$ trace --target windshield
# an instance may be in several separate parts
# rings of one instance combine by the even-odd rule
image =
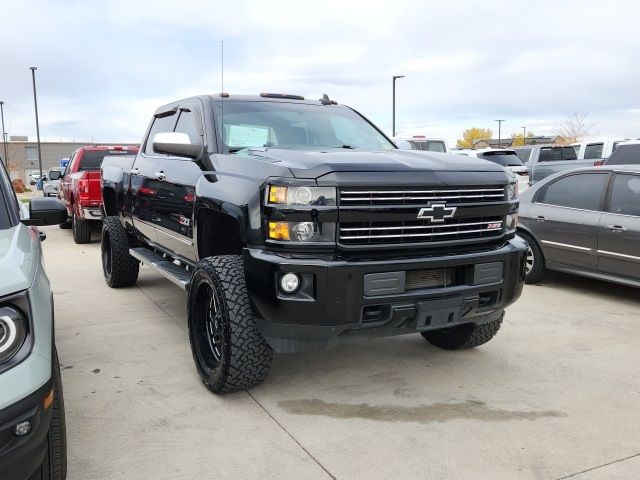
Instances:
[[[512,151],[493,151],[480,154],[480,158],[493,162],[505,167],[523,166],[523,164],[519,157]]]
[[[231,153],[249,147],[271,147],[300,149],[311,148],[327,148],[395,149],[394,145],[361,116],[349,108],[343,107],[281,102],[247,101],[228,101],[222,106],[221,102],[215,102],[216,117],[224,122],[223,139],[224,143]]]
[[[615,152],[605,161],[605,165],[617,165],[640,164],[640,144],[632,144],[628,145],[619,145]]]
[[[446,153],[445,145],[443,141],[423,141],[409,140],[409,144],[410,143],[413,150],[429,151]]]

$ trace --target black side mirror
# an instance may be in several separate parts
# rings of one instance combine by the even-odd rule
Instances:
[[[21,220],[23,224],[40,226],[61,224],[66,222],[68,218],[66,207],[59,199],[51,197],[37,197],[31,199],[29,203],[29,210],[30,218]]]
[[[62,177],[62,173],[61,172],[56,170],[53,170],[49,172],[49,179],[52,180],[58,180]]]

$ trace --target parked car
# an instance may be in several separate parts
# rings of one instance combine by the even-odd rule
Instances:
[[[129,155],[137,153],[138,147],[122,146],[84,146],[79,148],[72,154],[60,180],[58,196],[66,205],[70,220],[61,226],[61,228],[72,228],[74,242],[80,244],[90,242],[93,227],[99,225],[102,219],[101,209],[102,199],[100,185],[100,169],[103,159],[107,155]]]
[[[31,199],[28,210],[16,197],[4,165],[0,165],[0,480],[61,480],[66,478],[66,437],[63,392],[54,338],[54,314],[52,292],[42,262],[41,241],[44,237],[34,225],[52,225],[66,220],[66,209],[58,199],[39,197]]]
[[[471,149],[452,149],[450,153],[467,156],[473,157],[477,157],[477,150]]]
[[[603,161],[602,165],[635,165],[640,164],[640,141],[634,140],[635,141],[620,142],[613,154]]]
[[[547,145],[532,145],[534,146],[518,147],[514,149],[516,153],[521,159],[529,170],[529,186],[537,182],[556,172],[579,167],[593,165],[592,161],[578,160],[573,146]],[[526,162],[523,158],[527,158]]]
[[[441,138],[431,138],[421,135],[415,135],[411,137],[394,137],[394,141],[399,149],[411,150],[428,151],[433,152],[448,153],[450,152],[446,141]]]
[[[56,167],[49,170],[48,176],[48,180],[43,184],[43,190],[44,196],[49,197],[57,197],[60,179],[65,168]]]
[[[605,138],[603,139],[599,139],[581,142],[572,145],[576,151],[578,160],[586,160],[590,161],[592,165],[601,165],[604,160],[614,152],[618,144],[625,141],[624,139]]]
[[[442,154],[399,150],[389,138],[356,111],[327,99],[312,101],[292,95],[228,96],[221,97],[201,96],[175,102],[157,109],[136,159],[107,157],[103,162],[102,173],[105,218],[102,233],[102,256],[105,281],[111,288],[135,285],[141,261],[188,292],[188,321],[190,341],[197,370],[205,386],[217,394],[252,387],[266,378],[274,352],[321,350],[353,337],[394,335],[419,332],[433,345],[451,350],[475,347],[487,342],[499,331],[505,308],[520,296],[524,274],[525,244],[514,235],[518,203],[515,179],[496,164]]]
[[[527,168],[516,154],[515,150],[490,148],[476,150],[476,156],[481,159],[493,162],[518,175],[528,175],[528,170]]]
[[[527,283],[535,283],[541,280],[546,270],[557,270],[628,285],[640,287],[640,174],[640,167],[615,165],[579,169],[555,174],[536,184],[521,195],[519,234],[528,243],[526,279]]]
[[[29,176],[29,182],[31,186],[36,185],[39,180],[40,180],[40,176],[39,172],[32,172]],[[43,174],[44,180],[46,180],[46,174]]]

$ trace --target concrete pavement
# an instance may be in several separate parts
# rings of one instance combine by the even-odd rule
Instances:
[[[327,478],[572,479],[638,478],[640,463],[640,375],[640,302],[637,290],[566,275],[550,274],[540,286],[527,286],[522,299],[507,312],[505,324],[494,340],[482,347],[466,352],[448,352],[432,347],[418,335],[363,341],[324,353],[276,355],[268,381],[249,392],[215,397],[200,383],[193,365],[187,337],[185,293],[144,267],[136,288],[109,290],[102,277],[97,237],[88,245],[74,245],[70,231],[47,226],[44,245],[46,266],[55,294],[57,343],[61,363],[66,404],[70,480],[107,479]]]

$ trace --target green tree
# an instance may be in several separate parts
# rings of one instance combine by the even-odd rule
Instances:
[[[476,141],[481,140],[486,140],[492,138],[493,133],[491,129],[487,129],[472,127],[473,128],[466,129],[463,133],[462,138],[457,140],[457,148],[473,148]]]

